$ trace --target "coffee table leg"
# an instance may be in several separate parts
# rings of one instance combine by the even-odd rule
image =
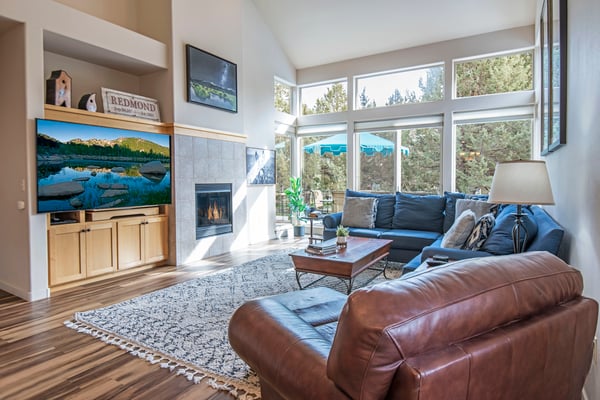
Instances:
[[[296,278],[298,285],[301,290],[303,290],[311,286],[324,279],[327,276],[322,276],[314,280],[303,286],[302,285],[300,281],[300,277],[302,274],[302,272],[298,271],[296,271]]]
[[[387,276],[386,272],[388,268],[388,257],[386,256],[384,260],[385,262],[383,269],[383,275],[385,279],[391,279]]]

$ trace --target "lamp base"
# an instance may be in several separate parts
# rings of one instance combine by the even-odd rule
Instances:
[[[513,249],[514,253],[522,253],[525,249],[525,245],[527,241],[528,233],[526,228],[523,222],[523,217],[526,215],[522,213],[522,206],[517,204],[517,212],[514,214],[515,218],[515,223],[512,230]]]

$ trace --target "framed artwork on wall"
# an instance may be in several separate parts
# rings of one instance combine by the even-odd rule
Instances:
[[[246,150],[246,161],[247,183],[253,185],[274,185],[276,182],[276,174],[275,151],[266,149],[247,147]]]
[[[567,0],[544,0],[541,11],[538,36],[540,40],[541,58],[540,66],[541,86],[541,154],[545,155],[558,149],[566,144],[566,111],[567,67],[566,63],[567,51]]]
[[[222,58],[188,44],[187,43],[186,50],[187,92],[187,101],[236,113],[238,111],[237,88],[237,65]]]

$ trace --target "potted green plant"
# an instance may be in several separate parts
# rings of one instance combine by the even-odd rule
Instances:
[[[301,177],[290,177],[290,185],[284,192],[288,200],[289,208],[291,216],[292,224],[294,227],[294,236],[304,236],[305,227],[303,224],[303,220],[302,215],[306,208],[306,204],[304,200]]]
[[[349,229],[340,224],[337,228],[336,231],[337,240],[336,242],[339,246],[344,247],[346,247],[347,243],[347,238],[349,234]]]

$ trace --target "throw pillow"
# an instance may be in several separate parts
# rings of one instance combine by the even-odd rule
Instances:
[[[445,200],[444,196],[434,195],[414,195],[402,193],[396,193],[396,202],[392,228],[397,229],[408,229],[437,232],[442,232],[443,227]]]
[[[394,206],[396,201],[396,197],[394,193],[384,194],[378,194],[366,192],[354,191],[346,189],[345,197],[363,197],[376,198],[378,199],[377,206],[377,210],[375,222],[375,228],[384,228],[388,229],[392,228],[392,223],[394,212]]]
[[[480,249],[487,239],[493,227],[495,222],[495,218],[492,213],[488,213],[479,218],[467,240],[465,242],[462,248],[467,250],[471,250],[476,251]]]
[[[469,237],[477,221],[475,214],[472,210],[466,210],[458,216],[452,226],[444,236],[441,243],[441,247],[448,248],[461,248]]]
[[[515,221],[516,205],[504,206],[502,210],[497,216],[495,225],[490,233],[489,237],[483,245],[481,249],[495,255],[505,255],[514,253],[514,246],[512,236],[512,231]],[[527,238],[521,237],[522,248],[526,248],[536,235],[538,229],[533,214],[528,207],[522,207],[523,216],[522,221],[527,231]]]
[[[477,219],[481,218],[484,214],[492,213],[495,217],[498,205],[493,203],[489,203],[485,201],[469,199],[458,199],[456,202],[456,208],[455,215],[460,215],[464,210],[468,209],[472,210],[475,214]]]
[[[348,197],[345,200],[341,222],[342,225],[347,227],[368,228],[374,228],[375,224],[375,218],[377,210],[377,205],[378,199],[374,198]]]

